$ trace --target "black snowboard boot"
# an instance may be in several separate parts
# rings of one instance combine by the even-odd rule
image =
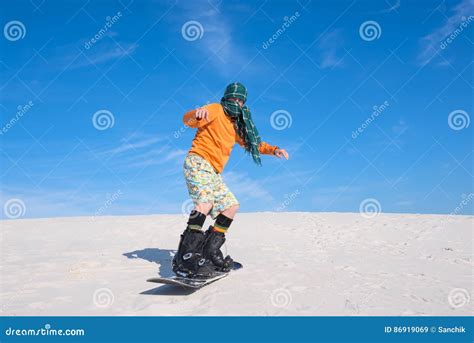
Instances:
[[[182,233],[178,249],[173,259],[172,264],[173,271],[179,276],[189,278],[208,278],[212,277],[216,274],[216,270],[215,266],[204,258],[203,253],[203,249],[206,242],[206,236],[204,232],[188,228]]]
[[[218,271],[223,272],[228,272],[232,269],[233,265],[233,259],[229,256],[224,257],[222,252],[220,249],[225,241],[225,234],[220,232],[214,231],[212,226],[210,226],[205,235],[206,239],[204,247],[203,252],[205,259],[210,261],[214,265]]]

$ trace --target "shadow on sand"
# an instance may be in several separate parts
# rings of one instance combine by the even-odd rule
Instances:
[[[161,277],[170,277],[176,275],[172,270],[171,263],[175,250],[155,248],[146,248],[141,250],[137,250],[122,254],[126,257],[132,259],[142,259],[159,265],[158,275]],[[163,295],[170,296],[187,295],[192,294],[196,290],[173,285],[162,285],[142,292],[139,294],[148,295]]]

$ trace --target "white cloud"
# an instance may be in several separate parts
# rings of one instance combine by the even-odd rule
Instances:
[[[342,63],[340,53],[343,47],[344,43],[341,29],[335,29],[325,34],[319,42],[318,47],[321,53],[320,64],[321,68],[327,68],[339,66],[342,66]]]
[[[224,181],[228,186],[233,193],[235,194],[239,201],[247,199],[255,199],[263,202],[267,204],[273,202],[274,200],[270,193],[264,188],[262,183],[257,180],[250,178],[247,174],[234,172],[229,172],[224,174]]]
[[[421,65],[425,65],[431,62],[433,58],[437,56],[437,53],[441,50],[440,45],[444,39],[454,31],[466,17],[473,14],[474,6],[474,0],[462,0],[453,10],[451,15],[447,18],[442,26],[438,27],[433,31],[427,35],[421,38],[420,42],[421,46],[421,51],[418,57],[418,60]]]
[[[79,68],[88,66],[101,64],[107,62],[121,58],[131,54],[138,48],[138,44],[132,43],[120,43],[115,42],[111,43],[107,43],[97,46],[98,47],[93,46],[90,50],[85,50],[83,53],[88,57],[82,56],[84,57],[78,59],[79,62],[75,63],[71,66],[71,69]]]
[[[203,27],[204,32],[203,36],[200,40],[188,43],[200,50],[200,54],[206,59],[210,59],[208,65],[216,69],[222,75],[226,77],[230,76],[247,64],[250,59],[245,55],[243,46],[239,46],[233,38],[232,27],[225,15],[226,11],[221,9],[221,2],[215,5],[207,4],[204,2],[186,2],[182,9],[183,14],[181,17],[182,24],[189,20],[194,20],[199,22]]]
[[[155,136],[153,137],[143,138],[132,142],[128,141],[123,143],[119,146],[115,148],[110,149],[103,152],[101,153],[110,154],[115,154],[122,153],[126,152],[130,150],[135,150],[148,147],[163,140],[163,138]]]
[[[151,150],[141,154],[134,154],[133,161],[128,161],[123,164],[127,167],[140,168],[156,165],[159,165],[171,162],[177,162],[181,163],[183,161],[187,151],[180,149],[173,149],[167,145],[161,147],[157,149]]]

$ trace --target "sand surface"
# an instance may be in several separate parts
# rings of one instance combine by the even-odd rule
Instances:
[[[148,277],[172,275],[170,262],[187,219],[182,215],[167,215],[120,217],[87,217],[13,220],[1,222],[0,288],[1,315],[297,315],[473,315],[473,216],[457,216],[396,214],[381,214],[369,220],[356,213],[265,213],[239,214],[228,235],[227,252],[244,265],[243,269],[196,292],[190,292],[174,286],[146,283]]]

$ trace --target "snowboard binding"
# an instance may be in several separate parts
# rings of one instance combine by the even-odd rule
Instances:
[[[181,237],[178,249],[172,261],[172,268],[177,276],[190,279],[209,279],[229,272],[233,267],[234,262],[230,256],[224,257],[220,249],[225,241],[224,234],[214,231],[211,227],[205,232],[188,228],[184,231]]]

